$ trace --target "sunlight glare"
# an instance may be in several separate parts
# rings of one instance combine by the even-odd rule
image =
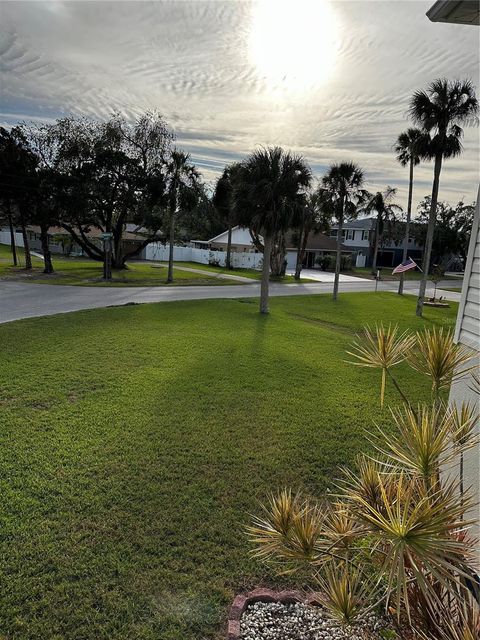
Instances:
[[[250,58],[260,76],[264,77],[271,86],[281,85],[285,89],[293,91],[303,91],[312,86],[324,83],[333,74],[338,46],[338,22],[329,0],[259,0],[252,4],[251,25],[248,44]]]

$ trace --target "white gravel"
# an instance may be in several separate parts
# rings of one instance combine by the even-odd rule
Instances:
[[[295,603],[290,604],[258,602],[248,607],[241,618],[241,640],[248,640],[376,640],[381,638],[378,632],[386,626],[383,621],[372,615],[357,625],[347,627],[329,618],[321,607]]]

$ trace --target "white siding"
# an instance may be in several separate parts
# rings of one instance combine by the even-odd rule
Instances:
[[[471,348],[478,365],[480,354],[480,242],[479,212],[480,188],[479,190],[466,267],[455,332],[455,341]],[[473,529],[473,535],[477,537],[480,533],[479,523],[480,519],[480,442],[465,454],[465,485],[473,489],[477,504],[473,508],[470,517],[474,518],[477,522]],[[479,398],[472,389],[472,378],[470,373],[453,383],[450,393],[450,402],[460,406],[463,400],[478,404]],[[480,567],[480,546],[478,552],[478,559]],[[480,428],[477,423],[477,434]]]
[[[477,205],[475,213],[469,250],[466,267],[461,299],[457,321],[455,337],[457,341],[474,349],[480,352],[480,237],[479,214],[479,203],[477,199]]]

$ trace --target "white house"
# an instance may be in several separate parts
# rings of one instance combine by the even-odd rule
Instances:
[[[240,253],[244,252],[253,253],[260,253],[253,243],[249,229],[245,227],[236,226],[231,229],[231,251],[235,253]],[[226,251],[228,243],[228,229],[207,241],[197,240],[192,240],[191,245],[196,248],[213,250],[214,251]],[[260,240],[263,244],[263,239],[260,235]]]
[[[469,249],[455,331],[455,341],[471,349],[473,357],[476,361],[476,374],[480,375],[480,227],[479,223],[480,213],[480,187],[477,196],[477,201],[472,228]],[[480,25],[480,3],[462,0],[439,0],[426,12],[429,19],[434,22],[446,22],[469,25]],[[477,520],[476,535],[480,535],[480,441],[476,446],[468,451],[465,457],[465,465],[464,470],[466,486],[472,486],[476,493],[477,503],[473,510],[472,517]],[[471,374],[453,384],[450,393],[450,402],[459,404],[463,401],[474,403],[479,407],[479,397],[473,375]],[[478,559],[480,565],[480,545],[478,551]],[[477,434],[480,430],[480,424],[477,424]]]

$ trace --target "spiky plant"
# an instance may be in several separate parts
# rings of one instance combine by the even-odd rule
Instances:
[[[374,331],[367,326],[364,330],[363,340],[357,339],[347,353],[357,359],[350,364],[370,368],[381,369],[382,374],[381,383],[380,401],[383,408],[387,373],[399,392],[406,399],[390,372],[391,368],[405,361],[415,342],[415,338],[407,332],[400,333],[397,326],[390,326],[376,325]]]
[[[455,459],[458,453],[451,446],[453,439],[460,433],[453,423],[453,413],[442,404],[437,404],[433,406],[425,405],[419,406],[415,411],[410,407],[405,405],[399,409],[395,409],[391,411],[394,423],[397,428],[396,434],[388,434],[378,426],[378,435],[375,439],[375,446],[382,454],[396,465],[400,465],[404,470],[420,476],[427,489],[433,487],[437,482],[441,467]],[[465,448],[468,443],[468,437],[461,446]]]
[[[381,549],[381,572],[387,577],[386,602],[393,602],[399,615],[403,608],[410,619],[409,582],[414,581],[426,599],[433,600],[437,597],[431,586],[431,580],[435,579],[444,589],[449,590],[450,583],[458,582],[458,577],[466,563],[466,546],[450,534],[468,524],[461,521],[466,505],[460,505],[453,487],[433,494],[425,490],[423,483],[401,472],[398,477],[396,485],[396,495],[393,502],[386,489],[383,478],[378,478],[382,503],[379,508],[375,508],[355,493],[351,496],[358,519],[367,526],[373,539],[373,550]]]
[[[453,381],[460,378],[474,367],[465,365],[472,360],[473,352],[459,343],[455,343],[452,332],[441,327],[438,329],[434,327],[432,329],[422,332],[417,332],[415,347],[409,354],[409,362],[414,369],[430,378],[432,382],[432,396],[437,401],[441,390],[449,387]]]
[[[433,402],[413,407],[395,383],[405,402],[403,408],[391,411],[395,434],[380,427],[374,439],[377,457],[359,456],[356,470],[346,469],[337,484],[336,502],[328,507],[285,490],[277,496],[272,496],[261,517],[255,518],[248,534],[256,547],[255,554],[262,559],[281,561],[290,572],[300,563],[311,567],[323,592],[319,597],[330,612],[344,622],[350,622],[383,601],[387,613],[395,612],[399,625],[417,623],[425,639],[471,640],[478,637],[478,624],[474,606],[466,610],[464,606],[474,588],[480,589],[474,567],[475,542],[467,535],[471,522],[464,517],[472,505],[472,496],[447,474],[441,474],[442,468],[453,463],[475,442],[476,411],[464,403],[458,412],[443,405],[439,394],[452,380],[466,372],[470,354],[454,344],[451,334],[442,330],[433,330],[414,336],[399,332],[397,327],[376,327],[375,332],[367,328],[364,341],[355,343],[349,354],[355,357],[355,365],[382,369],[381,399],[383,403],[387,375],[394,380],[389,370],[407,358],[415,369],[432,380]],[[418,355],[412,354],[416,344]]]
[[[317,580],[320,590],[318,597],[319,602],[324,606],[330,616],[347,625],[351,624],[367,613],[378,604],[379,596],[379,587],[377,582],[365,574],[361,567],[355,566],[348,562],[343,563],[335,562],[330,562],[321,574],[317,574]]]
[[[480,371],[477,366],[476,368],[477,369],[473,371],[471,375],[472,379],[472,383],[468,386],[473,392],[479,395],[480,395]]]
[[[299,562],[306,562],[313,563],[320,562],[328,545],[322,535],[322,526],[323,516],[321,510],[300,494],[292,494],[291,490],[284,489],[277,495],[272,494],[267,504],[263,506],[263,517],[254,516],[252,524],[247,530],[250,539],[256,548],[254,555],[269,562],[278,562],[285,566],[284,572],[294,571]]]

